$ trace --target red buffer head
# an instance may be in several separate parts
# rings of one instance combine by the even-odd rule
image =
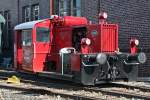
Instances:
[[[99,13],[99,24],[106,24],[107,23],[106,20],[108,16],[106,12],[103,12]]]
[[[130,50],[131,54],[136,54],[138,50],[137,46],[139,45],[139,40],[135,39],[131,39],[130,42]]]
[[[81,43],[81,51],[83,54],[87,54],[90,53],[90,48],[91,40],[88,38],[82,38]]]

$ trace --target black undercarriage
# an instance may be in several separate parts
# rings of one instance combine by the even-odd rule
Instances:
[[[119,80],[130,81],[135,81],[137,80],[138,72],[138,68],[139,62],[138,64],[137,59],[132,59],[132,60],[127,62],[127,55],[125,54],[121,54],[119,55],[107,55],[107,60],[104,65],[103,63],[102,65],[95,62],[94,63],[94,59],[92,59],[94,55],[83,55],[82,58],[81,74],[81,83],[83,83],[85,85],[94,85],[99,83],[115,81]],[[97,56],[95,53],[95,57]],[[88,57],[90,58],[87,58]]]
[[[81,54],[80,56],[81,62],[80,71],[73,71],[71,70],[70,59],[70,54],[65,54],[63,59],[63,73],[61,72],[42,72],[41,74],[44,76],[66,80],[72,81],[76,83],[81,83],[84,85],[93,85],[103,83],[123,80],[124,81],[137,81],[138,75],[138,66],[142,63],[144,63],[146,59],[145,54],[141,53],[140,53],[133,55],[128,53],[110,54],[100,53],[96,53],[98,54]],[[62,72],[62,69],[61,70]]]

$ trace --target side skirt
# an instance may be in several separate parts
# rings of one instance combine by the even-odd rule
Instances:
[[[41,76],[47,77],[50,78],[63,80],[72,81],[74,77],[74,75],[65,74],[61,75],[63,74],[56,72],[49,72],[43,71],[45,72],[39,72],[38,75]]]

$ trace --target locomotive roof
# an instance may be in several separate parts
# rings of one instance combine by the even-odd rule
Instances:
[[[36,20],[38,21],[33,21],[20,24],[16,26],[15,26],[14,30],[19,30],[28,29],[32,29],[36,23],[38,23],[43,21],[45,20]]]

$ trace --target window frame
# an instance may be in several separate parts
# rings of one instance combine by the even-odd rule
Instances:
[[[31,7],[32,13],[32,20],[39,20],[40,18],[40,8],[39,4],[36,4],[32,5],[32,9]],[[37,11],[37,15],[36,13]],[[37,7],[37,8],[36,9],[36,7]],[[36,17],[37,17],[37,18],[36,19]]]
[[[36,42],[41,43],[50,43],[51,39],[49,38],[51,37],[50,32],[51,31],[49,27],[42,27],[38,26],[37,28],[36,26]],[[38,28],[44,28],[49,30],[48,33],[49,31],[48,36],[47,40],[48,39],[49,40],[45,41],[39,41],[38,39],[38,35],[39,35],[37,31]],[[40,35],[39,37],[41,37]],[[41,40],[43,40],[42,38]]]
[[[23,22],[28,22],[31,21],[31,9],[30,6],[25,6],[23,7],[23,14],[22,15],[23,15]],[[28,10],[28,14],[27,14],[27,10]],[[28,16],[27,16],[28,15]],[[27,20],[28,19],[28,20]]]
[[[59,3],[59,11],[58,9],[59,16],[64,16],[68,15],[77,16],[81,16],[81,0],[80,1],[78,0],[79,1],[75,0],[59,0],[58,5]]]
[[[21,31],[21,36],[22,34],[21,38],[22,36],[22,41],[21,45],[23,46],[28,46],[32,46],[33,42],[32,31],[32,29],[25,29]],[[28,35],[24,35],[25,33],[24,34],[25,31],[29,31],[31,32],[27,34],[30,34],[30,40],[31,38],[30,45],[26,45],[28,43],[24,43],[26,44],[24,45],[23,41],[24,42],[25,37],[23,37]]]

